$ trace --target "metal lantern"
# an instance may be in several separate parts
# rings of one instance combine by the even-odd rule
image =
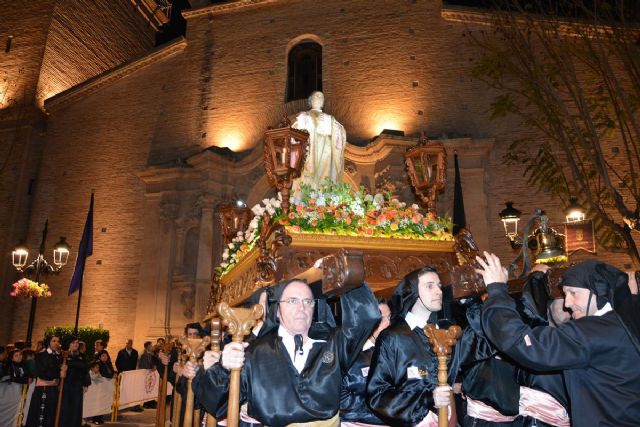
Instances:
[[[306,131],[292,128],[287,120],[286,126],[267,130],[264,139],[264,163],[266,172],[271,184],[277,188],[282,194],[282,208],[285,213],[288,213],[290,192],[293,184],[293,180],[300,177],[304,166],[307,150],[309,136]]]
[[[15,268],[20,272],[26,265],[29,253],[27,248],[23,245],[18,245],[12,252],[12,263]]]
[[[444,191],[446,170],[446,150],[442,144],[431,142],[423,135],[417,145],[408,149],[404,156],[407,170],[411,184],[416,194],[424,206],[431,211],[435,210],[438,192]]]
[[[67,264],[68,259],[70,252],[70,247],[66,241],[66,238],[61,236],[59,242],[54,246],[53,255],[53,263],[59,268],[61,268]]]
[[[242,207],[235,205],[227,205],[219,208],[220,221],[222,228],[222,234],[224,238],[225,245],[231,242],[232,239],[237,236],[238,232],[242,232],[246,231],[251,220],[251,210],[246,207]]]
[[[518,235],[518,225],[522,213],[520,210],[513,208],[513,202],[506,202],[506,208],[502,210],[499,214],[501,220],[503,224],[505,231],[505,235],[512,244],[512,246],[516,242]]]

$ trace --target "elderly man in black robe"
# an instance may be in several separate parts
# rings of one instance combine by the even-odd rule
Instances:
[[[572,426],[607,426],[626,427],[637,426],[640,419],[640,348],[640,320],[638,308],[631,296],[627,275],[613,266],[594,260],[585,261],[572,267],[563,275],[561,283],[565,296],[565,306],[572,311],[572,320],[555,328],[544,326],[530,327],[519,317],[515,302],[508,294],[506,283],[508,275],[497,256],[485,252],[485,259],[478,257],[478,262],[482,268],[476,270],[483,276],[489,295],[483,306],[482,323],[485,332],[491,341],[503,352],[519,364],[534,371],[562,371],[570,401]]]
[[[435,269],[427,266],[408,274],[395,288],[391,303],[394,317],[390,326],[382,332],[377,340],[371,363],[367,388],[368,404],[381,420],[391,426],[413,426],[423,423],[437,422],[436,408],[450,405],[450,386],[439,386],[437,377],[438,367],[437,357],[423,329],[427,323],[438,323],[443,307],[443,294],[441,281]]]
[[[61,349],[60,338],[57,336],[51,336],[48,340],[46,349],[36,354],[35,361],[37,376],[36,383],[29,409],[26,427],[54,427],[56,409],[58,397],[58,387],[60,378],[65,376],[67,371],[67,365],[62,365],[63,359],[59,349]]]
[[[336,327],[325,300],[315,298],[310,287],[302,280],[292,279],[269,289],[269,312],[256,340],[250,343],[228,343],[223,350],[221,360],[205,371],[199,369],[193,382],[193,389],[196,397],[210,413],[221,414],[227,402],[230,373],[230,369],[241,368],[240,403],[247,402],[247,415],[268,426],[284,426],[295,423],[307,423],[319,426],[339,426],[338,414],[342,377],[358,355],[363,345],[380,318],[377,301],[366,284],[341,295],[342,321],[341,327]],[[320,322],[313,323],[314,307],[317,311]]]

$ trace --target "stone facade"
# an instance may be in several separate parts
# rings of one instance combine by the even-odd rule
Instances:
[[[106,47],[103,54],[111,60],[95,65],[93,52],[60,53],[59,41],[47,43],[44,57],[52,60],[29,85],[43,94],[47,128],[32,138],[42,151],[35,189],[24,229],[30,247],[36,247],[44,220],[49,217],[51,236],[64,235],[77,251],[91,191],[95,191],[94,254],[87,262],[80,322],[84,325],[102,325],[110,330],[115,347],[131,336],[138,346],[145,339],[178,332],[185,322],[204,315],[213,267],[220,261],[221,243],[216,207],[240,198],[250,206],[273,193],[263,172],[261,140],[265,127],[276,124],[284,114],[308,108],[300,101],[285,102],[288,50],[301,40],[313,40],[322,45],[323,87],[327,101],[325,108],[345,126],[349,142],[345,180],[372,188],[386,180],[397,187],[398,194],[412,202],[401,153],[416,142],[421,131],[442,142],[448,151],[449,166],[447,187],[438,204],[440,214],[452,211],[454,151],[459,154],[468,222],[481,248],[491,249],[509,262],[514,256],[505,240],[498,213],[511,198],[527,216],[542,205],[555,223],[562,219],[561,208],[545,194],[532,194],[519,169],[502,164],[507,144],[528,133],[516,120],[490,121],[487,116],[492,93],[470,76],[469,69],[479,55],[463,37],[468,28],[479,28],[483,24],[453,9],[444,9],[440,0],[398,1],[365,1],[242,0],[221,5],[205,6],[185,12],[187,36],[151,50],[148,34],[133,25],[129,34],[136,39],[116,54]],[[47,324],[70,324],[74,320],[76,297],[65,296],[73,266],[50,280],[55,297],[39,302],[34,335],[38,336]],[[21,338],[28,314],[27,303],[17,302],[10,337]],[[68,89],[49,98],[44,88],[56,85]],[[404,130],[406,137],[379,135],[383,129]],[[60,23],[48,40],[59,40],[67,27]],[[85,60],[93,63],[86,76],[78,74]],[[114,39],[103,33],[97,44],[108,46]],[[53,60],[73,56],[74,60],[68,67]],[[9,284],[13,276],[6,267],[0,279]],[[135,15],[124,17],[123,10],[118,18],[130,22]],[[608,258],[622,267],[624,258]],[[4,231],[16,227],[2,221]]]

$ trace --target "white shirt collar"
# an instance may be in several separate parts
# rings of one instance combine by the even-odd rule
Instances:
[[[310,350],[315,342],[326,342],[322,340],[315,340],[311,338],[307,338],[307,341],[303,343],[302,350],[303,354],[295,354],[295,345],[294,336],[289,333],[281,324],[278,330],[278,336],[280,336],[285,347],[296,369],[299,373],[303,370]]]
[[[409,326],[411,330],[415,329],[417,327],[423,328],[426,325],[421,323],[418,317],[410,311],[405,315],[405,320]]]
[[[375,343],[369,337],[363,346],[362,351],[365,351],[374,347],[375,347]]]
[[[59,352],[55,352],[49,347],[47,347],[46,351],[48,352],[46,353],[53,354],[57,354],[55,355],[59,354]]]
[[[601,316],[613,310],[610,304],[610,303],[607,302],[602,308],[596,311],[593,315],[594,316]]]

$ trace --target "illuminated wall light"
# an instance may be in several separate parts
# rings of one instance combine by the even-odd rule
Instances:
[[[233,151],[239,151],[243,149],[245,145],[244,136],[241,132],[233,130],[229,131],[221,132],[221,136],[219,140],[220,141],[219,146],[222,147],[226,147]]]

